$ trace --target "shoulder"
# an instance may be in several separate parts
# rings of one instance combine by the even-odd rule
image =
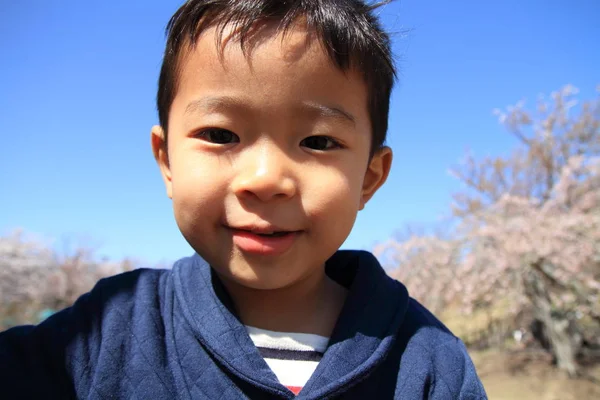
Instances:
[[[411,335],[410,339],[413,345],[426,345],[429,349],[433,344],[438,345],[456,340],[456,336],[431,312],[414,298],[410,297],[408,301],[408,305],[405,316],[403,327]]]
[[[123,303],[140,300],[140,301],[149,300],[163,295],[162,291],[165,287],[166,283],[171,271],[162,269],[137,269],[132,271],[126,272],[99,280],[91,291],[82,296],[78,301],[85,301],[98,304],[103,306],[110,305],[119,305]]]
[[[103,350],[110,347],[118,349],[122,340],[134,325],[141,323],[149,327],[148,318],[156,320],[152,314],[156,315],[161,291],[168,274],[168,270],[139,269],[102,279],[88,292],[80,296],[73,305],[58,312],[37,325],[15,327],[0,333],[0,382],[8,393],[34,397],[42,393],[47,393],[51,397],[69,398],[75,395],[65,392],[74,387],[79,395],[82,386],[87,386],[88,377],[101,358]]]
[[[161,287],[165,285],[165,281],[170,271],[154,269],[137,269],[100,279],[91,290],[81,295],[71,306],[59,311],[36,326],[31,325],[16,327],[1,333],[6,334],[16,332],[29,332],[34,333],[39,331],[43,332],[55,326],[64,325],[59,331],[64,332],[66,327],[74,327],[85,321],[105,318],[112,308],[123,310],[123,306],[139,300],[144,301],[151,300],[161,295]]]
[[[130,313],[129,309],[140,307],[135,304],[161,303],[158,299],[164,291],[165,281],[169,274],[169,270],[137,269],[101,279],[94,286],[90,291],[81,295],[71,306],[59,311],[37,325],[15,327],[4,332],[0,333],[0,338],[17,337],[24,339],[54,340],[58,344],[63,339],[69,339],[74,336],[81,340],[83,332],[88,337],[112,320],[126,318]]]
[[[99,280],[91,291],[83,295],[69,308],[62,311],[54,316],[56,320],[47,322],[71,327],[77,332],[86,332],[85,336],[78,334],[77,337],[84,338],[88,345],[112,343],[117,343],[123,332],[142,331],[156,325],[155,321],[161,319],[161,309],[168,297],[168,282],[171,270],[137,269]]]
[[[170,273],[170,270],[164,269],[138,268],[134,270],[103,278],[98,281],[92,290],[92,292],[102,293],[103,292],[108,292],[112,293],[128,289],[133,294],[141,294],[145,289],[159,286],[162,278]]]
[[[164,290],[170,271],[154,269],[138,269],[103,278],[99,280],[90,291],[80,296],[72,306],[59,312],[40,324],[63,324],[81,329],[83,324],[90,325],[86,327],[86,331],[92,331],[94,327],[99,328],[117,322],[129,322],[121,320],[132,318],[136,309],[151,312],[154,307],[148,307],[148,304],[159,305],[164,294]]]
[[[403,358],[410,364],[418,362],[425,370],[430,387],[429,391],[432,398],[481,399],[487,399],[484,388],[478,376],[474,365],[463,342],[457,337],[436,317],[415,299],[410,298],[401,334],[405,340],[406,346]]]

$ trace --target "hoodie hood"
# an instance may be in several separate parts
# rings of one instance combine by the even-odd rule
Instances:
[[[173,268],[174,286],[176,299],[181,305],[186,322],[196,339],[228,372],[251,384],[259,387],[272,395],[283,398],[321,399],[341,394],[359,382],[383,362],[390,351],[403,321],[409,302],[408,292],[402,284],[390,278],[373,255],[365,251],[339,250],[325,264],[327,275],[348,289],[348,294],[324,355],[317,368],[298,396],[294,395],[281,384],[261,356],[235,312],[232,301],[216,274],[200,256],[196,255],[179,261]]]

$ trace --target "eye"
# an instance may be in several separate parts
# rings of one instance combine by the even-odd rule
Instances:
[[[314,150],[319,150],[321,151],[334,149],[343,147],[340,143],[333,139],[329,137],[325,136],[311,136],[306,138],[301,141],[300,145]]]
[[[216,128],[210,128],[200,131],[196,136],[206,141],[217,144],[225,144],[236,143],[240,141],[239,137],[234,133],[228,130]]]

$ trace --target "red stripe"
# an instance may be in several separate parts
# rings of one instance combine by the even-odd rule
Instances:
[[[302,389],[302,387],[296,386],[285,386],[296,395],[298,395]]]

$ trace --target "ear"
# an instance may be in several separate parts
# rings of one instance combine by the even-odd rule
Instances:
[[[151,144],[154,157],[160,169],[161,174],[166,187],[166,191],[169,198],[172,198],[172,181],[167,150],[167,143],[165,137],[164,131],[161,126],[156,125],[151,128]]]
[[[393,157],[393,154],[391,148],[384,146],[375,153],[371,159],[364,177],[359,209],[360,210],[364,209],[366,204],[376,192],[386,181],[390,171]]]

